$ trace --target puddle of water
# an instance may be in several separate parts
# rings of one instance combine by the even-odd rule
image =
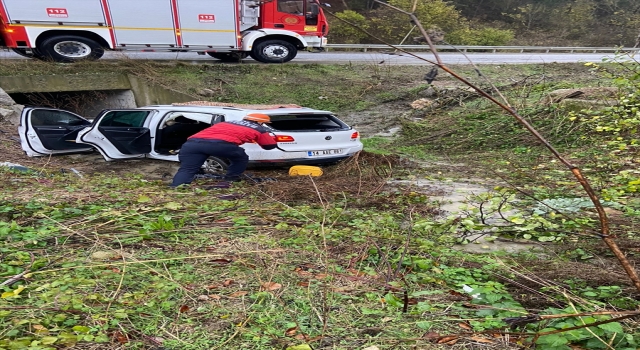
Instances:
[[[494,237],[487,235],[482,236],[480,235],[468,237],[474,243],[464,244],[458,244],[454,246],[454,249],[475,253],[489,253],[499,251],[504,251],[510,253],[520,252],[535,249],[543,249],[543,246],[534,242],[523,242],[503,240],[498,239],[493,241]]]
[[[463,206],[467,205],[466,201],[468,197],[488,192],[487,188],[481,185],[469,183],[458,182],[438,181],[422,179],[414,180],[402,180],[392,181],[392,183],[414,186],[420,188],[427,189],[431,196],[430,198],[441,203],[440,209],[447,212],[445,216],[460,212]],[[433,193],[438,193],[438,195],[433,195]]]
[[[401,127],[399,126],[397,127],[393,127],[387,130],[389,131],[385,132],[380,132],[373,135],[373,136],[390,137],[395,136],[401,129]]]
[[[423,179],[418,179],[414,180],[398,180],[389,182],[392,184],[399,184],[416,187],[419,192],[421,188],[425,192],[429,193],[431,199],[441,203],[440,209],[444,212],[442,217],[453,215],[461,212],[464,207],[470,205],[467,200],[472,197],[489,191],[488,186],[481,183],[471,183],[448,181],[438,181]],[[529,250],[535,248],[541,248],[537,244],[529,242],[521,242],[500,240],[488,235],[477,235],[468,239],[474,243],[454,245],[454,249],[477,253],[488,253],[497,251],[516,252]]]

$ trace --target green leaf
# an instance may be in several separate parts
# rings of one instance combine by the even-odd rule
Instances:
[[[625,332],[624,331],[621,324],[617,322],[610,322],[612,323],[607,323],[599,325],[597,327],[604,330],[608,332],[621,334]]]
[[[558,334],[553,334],[549,335],[542,336],[537,340],[536,344],[549,346],[544,348],[552,347],[556,347],[561,346],[568,343],[568,341],[565,337]]]
[[[50,345],[55,343],[58,339],[57,337],[47,336],[40,339],[42,344],[46,345]]]
[[[504,296],[497,294],[487,294],[483,297],[490,303],[494,303],[501,299]]]
[[[312,350],[312,348],[307,344],[300,344],[302,345],[298,345],[287,347],[286,350]]]
[[[164,207],[168,209],[175,210],[182,208],[182,205],[180,203],[174,202],[169,202],[164,205]]]
[[[151,201],[151,198],[147,197],[149,196],[141,195],[142,196],[138,197],[137,202],[140,203],[146,203]]]
[[[523,224],[525,221],[525,219],[519,217],[515,217],[508,220],[516,224]]]
[[[85,326],[77,325],[72,328],[73,330],[74,331],[78,333],[85,333],[85,334],[89,332],[90,330],[90,328]]]
[[[400,307],[404,305],[403,304],[402,300],[398,298],[392,294],[388,294],[386,295],[385,295],[384,299],[388,305],[396,307]]]
[[[100,343],[109,342],[110,339],[109,338],[106,334],[99,334],[101,335],[97,335],[94,339],[94,341]]]
[[[423,321],[421,321],[416,323],[416,326],[422,329],[429,330],[432,326],[431,322]]]

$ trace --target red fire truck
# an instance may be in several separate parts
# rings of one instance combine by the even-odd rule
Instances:
[[[24,56],[66,62],[100,58],[106,50],[183,51],[193,51],[226,61],[237,61],[249,55],[255,60],[266,63],[278,63],[291,61],[300,49],[314,48],[319,49],[325,47],[328,30],[327,21],[317,0],[0,0],[0,44]]]

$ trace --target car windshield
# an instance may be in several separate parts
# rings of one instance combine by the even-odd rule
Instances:
[[[270,115],[271,121],[268,125],[273,129],[277,131],[302,131],[306,132],[323,131],[350,130],[350,127],[331,114],[287,114],[285,115]]]

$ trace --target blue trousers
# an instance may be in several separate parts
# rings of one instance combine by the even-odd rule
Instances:
[[[239,180],[241,175],[246,169],[249,157],[246,154],[244,149],[237,145],[224,141],[218,140],[196,139],[190,139],[180,147],[179,155],[180,167],[173,179],[171,187],[176,187],[183,184],[188,184],[192,182],[194,177],[200,170],[202,166],[208,157],[213,156],[229,160],[230,162],[225,179],[230,180]]]

